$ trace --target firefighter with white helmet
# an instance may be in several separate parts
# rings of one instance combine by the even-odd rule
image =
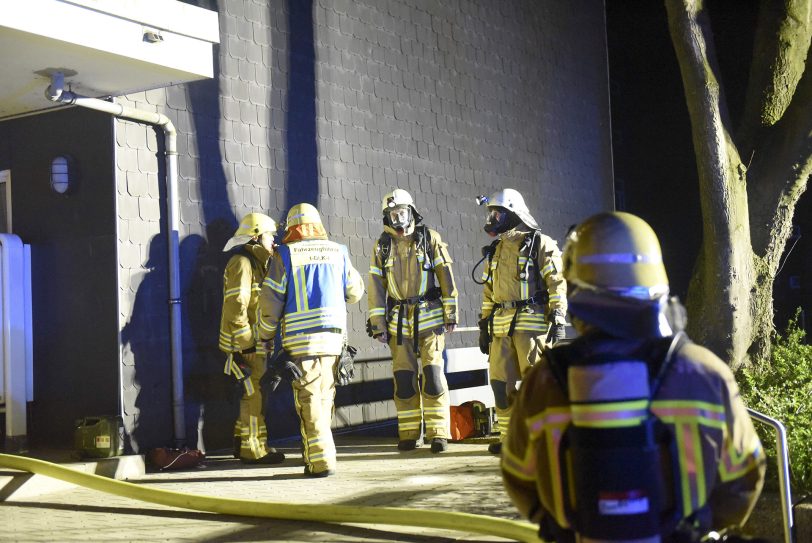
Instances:
[[[701,541],[705,533],[743,526],[760,494],[766,460],[730,369],[710,351],[689,341],[682,330],[685,323],[684,308],[671,296],[657,236],[644,220],[624,212],[595,214],[570,233],[564,249],[564,274],[570,287],[569,312],[580,336],[571,343],[548,350],[522,380],[501,462],[506,489],[520,512],[539,525],[544,541]]]
[[[457,291],[451,267],[452,261],[447,246],[436,231],[423,225],[410,194],[402,189],[396,189],[383,197],[382,206],[384,230],[373,250],[368,281],[368,335],[388,344],[392,354],[395,395],[394,400],[398,415],[399,450],[408,451],[421,445],[422,429],[425,421],[426,440],[431,442],[431,451],[435,453],[445,451],[450,433],[449,395],[442,355],[444,348],[444,333],[453,331],[457,323]],[[422,389],[417,378],[422,369]]]
[[[495,192],[490,198],[480,197],[478,203],[487,205],[488,212],[484,229],[490,236],[498,238],[489,246],[483,249],[483,259],[489,260],[481,278],[484,287],[480,322],[480,349],[489,355],[489,376],[494,395],[500,441],[489,446],[489,451],[498,455],[507,433],[516,384],[535,361],[544,347],[564,338],[567,305],[566,294],[566,283],[562,275],[561,254],[555,241],[542,233],[519,192],[509,188]]]
[[[229,239],[223,250],[228,251],[240,247],[227,263],[224,275],[223,303],[218,347],[228,355],[224,373],[233,375],[241,384],[243,391],[238,419],[234,428],[234,454],[244,462],[271,464],[283,462],[284,454],[266,446],[267,436],[262,397],[259,383],[265,372],[266,349],[259,339],[259,290],[268,268],[268,264],[274,252],[274,236],[277,226],[273,219],[261,213],[249,213],[243,217],[233,237]]]
[[[280,333],[282,347],[289,357],[295,403],[300,422],[306,476],[325,477],[334,473],[336,468],[336,451],[331,431],[336,379],[341,354],[346,342],[347,322],[347,303],[358,303],[364,292],[363,279],[351,264],[346,246],[330,241],[317,209],[308,203],[293,205],[287,215],[285,235],[263,283],[260,298],[260,336],[268,342]]]

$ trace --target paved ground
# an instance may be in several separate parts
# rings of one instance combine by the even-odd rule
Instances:
[[[427,447],[407,453],[397,452],[391,439],[338,437],[339,467],[335,476],[324,479],[310,479],[302,476],[303,465],[297,448],[281,448],[289,457],[281,466],[245,466],[228,456],[210,456],[203,467],[183,472],[147,473],[129,481],[153,487],[195,494],[279,502],[375,505],[460,511],[509,518],[518,518],[502,489],[498,471],[498,459],[487,453],[485,443],[451,444],[448,451],[439,455],[432,454]],[[175,541],[215,542],[238,541],[393,541],[422,543],[449,541],[505,541],[500,538],[461,532],[383,525],[344,525],[296,522],[218,515],[154,505],[81,488],[61,486],[40,494],[34,488],[12,494],[0,505],[1,541],[27,542],[120,541],[134,542]]]
[[[391,439],[338,436],[339,473],[325,480],[304,478],[298,447],[281,448],[289,457],[281,466],[246,466],[227,456],[210,456],[202,467],[182,472],[143,472],[137,467],[118,471],[135,484],[193,494],[288,503],[322,503],[406,507],[482,514],[516,520],[516,513],[502,489],[497,459],[487,453],[485,443],[451,444],[448,452],[435,456],[426,448],[406,453],[397,452]],[[421,543],[460,541],[498,542],[506,540],[472,533],[385,525],[343,525],[221,515],[160,506],[61,483],[39,476],[29,478],[0,467],[0,542],[75,542],[84,541],[139,542],[244,542],[248,541],[313,542],[386,542]],[[782,540],[779,508],[775,495],[763,497],[752,520],[763,528],[755,530],[777,542]],[[803,543],[809,532],[803,529],[796,543]]]

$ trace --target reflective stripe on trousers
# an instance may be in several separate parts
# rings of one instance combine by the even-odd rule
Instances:
[[[425,420],[426,430],[426,439],[430,440],[435,437],[450,438],[450,404],[448,387],[443,370],[444,366],[442,355],[444,347],[444,335],[430,331],[419,334],[419,344],[420,360],[424,368],[429,365],[438,366],[442,392],[438,395],[425,394],[425,378],[423,382],[423,390],[414,392],[409,398],[398,397],[397,383],[395,380],[395,390],[394,401],[398,414],[398,433],[401,440],[420,438],[422,421]],[[417,375],[418,361],[411,341],[404,341],[401,345],[397,345],[396,338],[390,335],[389,345],[393,360],[393,372],[408,371]]]
[[[251,375],[247,380],[252,386],[243,386],[243,394],[240,401],[240,412],[234,428],[234,436],[240,439],[240,458],[255,459],[261,458],[269,452],[266,445],[267,437],[267,430],[264,418],[264,407],[259,382],[265,372],[265,356],[256,353],[242,355],[251,370]]]
[[[302,438],[304,460],[311,472],[316,473],[336,468],[336,452],[331,429],[335,392],[333,368],[338,358],[335,354],[310,357],[296,358],[295,362],[301,369],[303,374],[301,378],[292,382],[296,410],[300,420],[300,430]]]

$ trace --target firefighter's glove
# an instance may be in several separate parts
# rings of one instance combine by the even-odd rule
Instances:
[[[564,324],[552,324],[550,332],[548,337],[553,343],[557,343],[557,342],[566,338],[566,330]]]
[[[375,335],[371,321],[371,319],[367,319],[366,324],[366,331],[369,337],[374,338]]]
[[[279,380],[293,381],[301,378],[303,374],[301,369],[292,359],[285,349],[280,349],[275,355],[269,358],[266,375],[271,374],[276,376]]]
[[[548,341],[555,343],[566,338],[566,327],[565,329],[566,320],[564,311],[560,309],[555,309],[549,317],[550,329],[548,336]]]
[[[354,358],[357,352],[357,349],[351,346],[347,345],[342,349],[342,352],[336,365],[334,375],[336,386],[344,386],[349,384],[354,378]]]
[[[479,347],[480,351],[484,354],[488,354],[491,340],[490,336],[489,325],[489,319],[486,317],[478,321],[479,330],[480,330],[478,339],[479,343]]]
[[[240,386],[242,383],[251,376],[251,369],[247,361],[241,352],[232,352],[233,361],[230,374],[233,375]]]

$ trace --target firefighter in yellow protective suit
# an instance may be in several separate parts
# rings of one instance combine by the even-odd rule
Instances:
[[[495,400],[495,408],[500,441],[489,445],[489,451],[498,455],[506,437],[517,383],[538,358],[543,347],[564,338],[567,306],[565,281],[562,274],[561,254],[555,241],[541,232],[519,192],[513,189],[504,189],[487,198],[481,197],[480,202],[487,203],[488,213],[484,229],[489,235],[499,238],[484,250],[488,262],[483,274],[484,291],[481,309],[480,330],[480,349],[489,355],[489,377]]]
[[[260,333],[263,340],[270,341],[281,331],[281,343],[293,366],[292,388],[301,431],[306,475],[312,477],[326,477],[336,472],[336,451],[331,431],[335,392],[335,373],[339,368],[339,357],[345,344],[347,327],[347,303],[358,303],[364,292],[363,280],[350,262],[347,247],[329,240],[317,209],[309,203],[293,205],[288,212],[285,235],[263,283],[260,298],[261,316]]]
[[[573,342],[545,351],[540,362],[529,371],[521,384],[500,464],[507,492],[522,514],[540,525],[545,541],[697,541],[708,532],[744,525],[762,488],[766,460],[730,369],[710,351],[689,341],[684,333],[685,309],[670,294],[658,239],[647,223],[633,215],[619,212],[594,215],[572,231],[564,248],[564,273],[570,287],[569,312],[579,335]]]
[[[412,450],[421,445],[422,427],[425,418],[426,439],[431,441],[431,451],[435,453],[445,451],[450,433],[449,391],[444,372],[444,332],[453,332],[457,323],[457,292],[451,268],[452,261],[446,245],[437,232],[421,224],[422,218],[415,209],[411,195],[406,190],[396,189],[384,197],[382,205],[384,231],[376,244],[371,260],[368,282],[368,334],[383,343],[388,343],[393,357],[394,400],[398,415],[399,450]],[[418,352],[422,367],[422,389],[418,384]]]
[[[274,250],[273,238],[277,226],[271,218],[261,213],[249,213],[242,219],[236,232],[224,247],[224,252],[240,247],[227,263],[224,275],[223,303],[218,347],[228,355],[224,373],[233,375],[242,384],[243,390],[239,415],[234,428],[234,452],[243,462],[273,464],[283,462],[284,454],[266,446],[267,432],[264,416],[264,404],[259,384],[266,367],[266,350],[264,344],[258,341],[259,301],[260,288]]]

